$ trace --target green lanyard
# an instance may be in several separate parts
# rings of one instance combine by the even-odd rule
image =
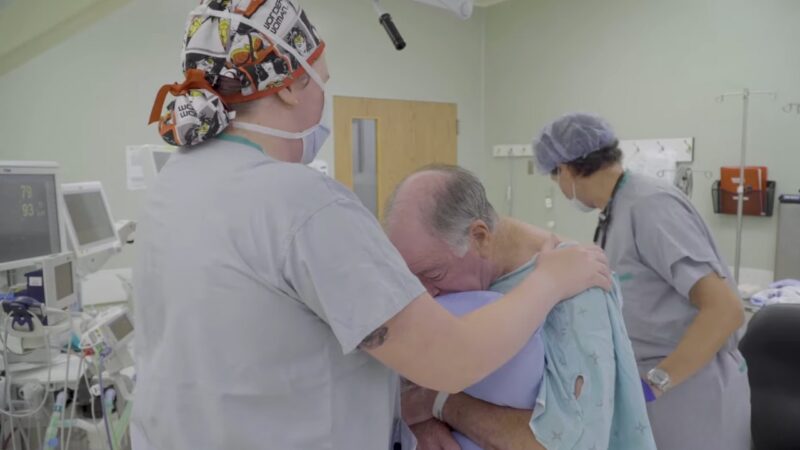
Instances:
[[[261,146],[246,138],[241,136],[224,133],[217,136],[218,139],[230,142],[241,144],[255,149],[264,154],[263,148]]]

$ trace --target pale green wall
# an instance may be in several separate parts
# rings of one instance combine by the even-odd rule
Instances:
[[[156,91],[163,83],[176,81],[179,76],[180,43],[187,13],[197,4],[197,0],[136,0],[0,77],[0,159],[53,160],[62,163],[63,182],[101,180],[106,188],[116,218],[137,218],[143,194],[126,191],[124,149],[127,144],[161,143],[155,129],[145,125]],[[328,45],[328,59],[332,78],[329,86],[332,94],[458,103],[460,121],[459,160],[464,166],[480,171],[488,158],[481,150],[484,141],[481,97],[482,79],[483,12],[479,9],[471,21],[463,22],[439,10],[404,1],[385,1],[409,45],[403,52],[395,51],[378,22],[369,0],[303,0],[303,4]],[[130,250],[112,262],[112,266],[130,265],[132,258]],[[331,149],[327,148],[320,156],[332,163]]]
[[[752,103],[748,164],[767,165],[781,192],[796,192],[800,187],[800,115],[788,115],[780,110],[788,102],[800,102],[800,2],[792,0],[681,0],[659,1],[631,0],[512,0],[489,9],[486,19],[486,147],[500,143],[528,143],[545,123],[565,112],[579,110],[599,113],[611,121],[622,138],[696,137],[695,168],[717,172],[720,165],[738,165],[741,107],[739,100],[719,105],[713,99],[720,93],[745,87],[780,91],[778,102],[756,97]],[[555,209],[547,211],[543,199],[554,186],[547,177],[527,175],[526,162],[517,161],[514,168],[515,216],[540,225],[555,219],[559,233],[586,241],[592,238],[596,218],[573,211],[560,192],[555,191]],[[742,265],[771,270],[774,262],[776,219],[746,218]],[[712,229],[727,259],[733,264],[735,219],[711,213],[710,180],[696,179],[693,200]],[[504,197],[508,176],[507,160],[493,160],[485,172],[493,201],[501,211],[507,210]]]
[[[793,0],[673,0],[666,2],[635,0],[511,0],[487,9],[477,8],[475,18],[465,23],[438,11],[403,0],[385,1],[410,45],[403,53],[392,50],[367,0],[304,0],[306,8],[328,42],[333,94],[459,103],[459,162],[482,176],[499,211],[504,212],[509,163],[489,157],[490,146],[499,143],[526,143],[551,118],[572,110],[594,111],[608,117],[623,138],[697,137],[696,168],[717,171],[720,165],[738,163],[740,109],[737,103],[716,104],[713,99],[718,93],[743,87],[780,90],[779,101],[753,100],[750,163],[768,165],[782,192],[800,189],[800,176],[793,175],[800,164],[800,116],[780,112],[785,103],[800,102],[800,2]],[[156,90],[161,84],[179,78],[180,36],[186,14],[196,0],[136,0],[0,77],[0,159],[44,159],[62,162],[64,181],[101,180],[106,187],[117,218],[136,218],[143,196],[125,190],[124,145],[159,142],[154,129],[144,126]],[[544,199],[553,186],[545,177],[527,175],[525,161],[514,162],[515,216],[540,225],[555,219],[558,233],[588,241],[594,226],[594,218],[579,215],[555,192],[555,210],[545,210]],[[775,219],[747,218],[745,232],[744,260],[749,267],[773,268]],[[693,200],[711,225],[728,259],[733,257],[734,219],[711,214],[709,181],[697,179]],[[332,163],[330,145],[321,156]],[[113,265],[129,265],[128,254]]]

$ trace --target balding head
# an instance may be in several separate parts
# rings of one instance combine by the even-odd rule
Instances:
[[[489,261],[482,255],[491,240],[492,232],[498,220],[494,210],[486,198],[485,191],[479,180],[472,173],[454,166],[429,166],[409,176],[398,186],[388,202],[384,217],[387,234],[405,260],[412,272],[417,275],[432,295],[470,290],[485,290],[491,282],[491,271],[487,269]]]
[[[446,240],[457,252],[464,253],[468,244],[470,226],[477,220],[482,220],[492,231],[498,219],[496,212],[488,200],[483,186],[478,178],[468,170],[452,165],[432,165],[421,169],[409,176],[399,184],[388,201],[384,216],[386,227],[389,232],[401,217],[406,224],[410,221],[418,221],[428,232]]]

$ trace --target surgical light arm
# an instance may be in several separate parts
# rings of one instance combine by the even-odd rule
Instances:
[[[373,5],[379,18],[379,22],[387,33],[393,44],[398,51],[402,50],[406,47],[406,43],[399,31],[396,27],[390,14],[383,9],[379,2],[381,0],[373,0]]]
[[[458,17],[463,20],[469,19],[472,15],[474,4],[474,0],[413,0],[417,2],[447,10]],[[380,4],[380,0],[373,0],[373,5],[379,18],[379,22],[387,33],[396,49],[401,51],[406,47],[406,43],[396,26],[391,16]]]

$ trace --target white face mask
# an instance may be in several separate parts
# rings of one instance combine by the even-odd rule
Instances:
[[[589,206],[584,203],[578,199],[577,195],[576,186],[574,180],[572,184],[573,188],[573,195],[570,201],[573,206],[574,207],[581,212],[588,213],[592,212],[595,208]]]
[[[573,207],[579,211],[584,213],[588,213],[593,212],[595,208],[589,206],[584,203],[578,199],[577,194],[576,184],[573,179],[572,186],[572,197],[567,197]],[[559,179],[560,177],[560,171],[559,173]],[[559,186],[560,184],[560,178],[559,181]]]
[[[331,133],[332,111],[332,103],[326,94],[324,101],[322,112],[319,122],[315,125],[301,132],[289,132],[271,128],[255,124],[236,121],[232,122],[233,127],[242,129],[261,134],[268,135],[291,140],[302,140],[303,143],[302,164],[309,164],[314,160]]]

